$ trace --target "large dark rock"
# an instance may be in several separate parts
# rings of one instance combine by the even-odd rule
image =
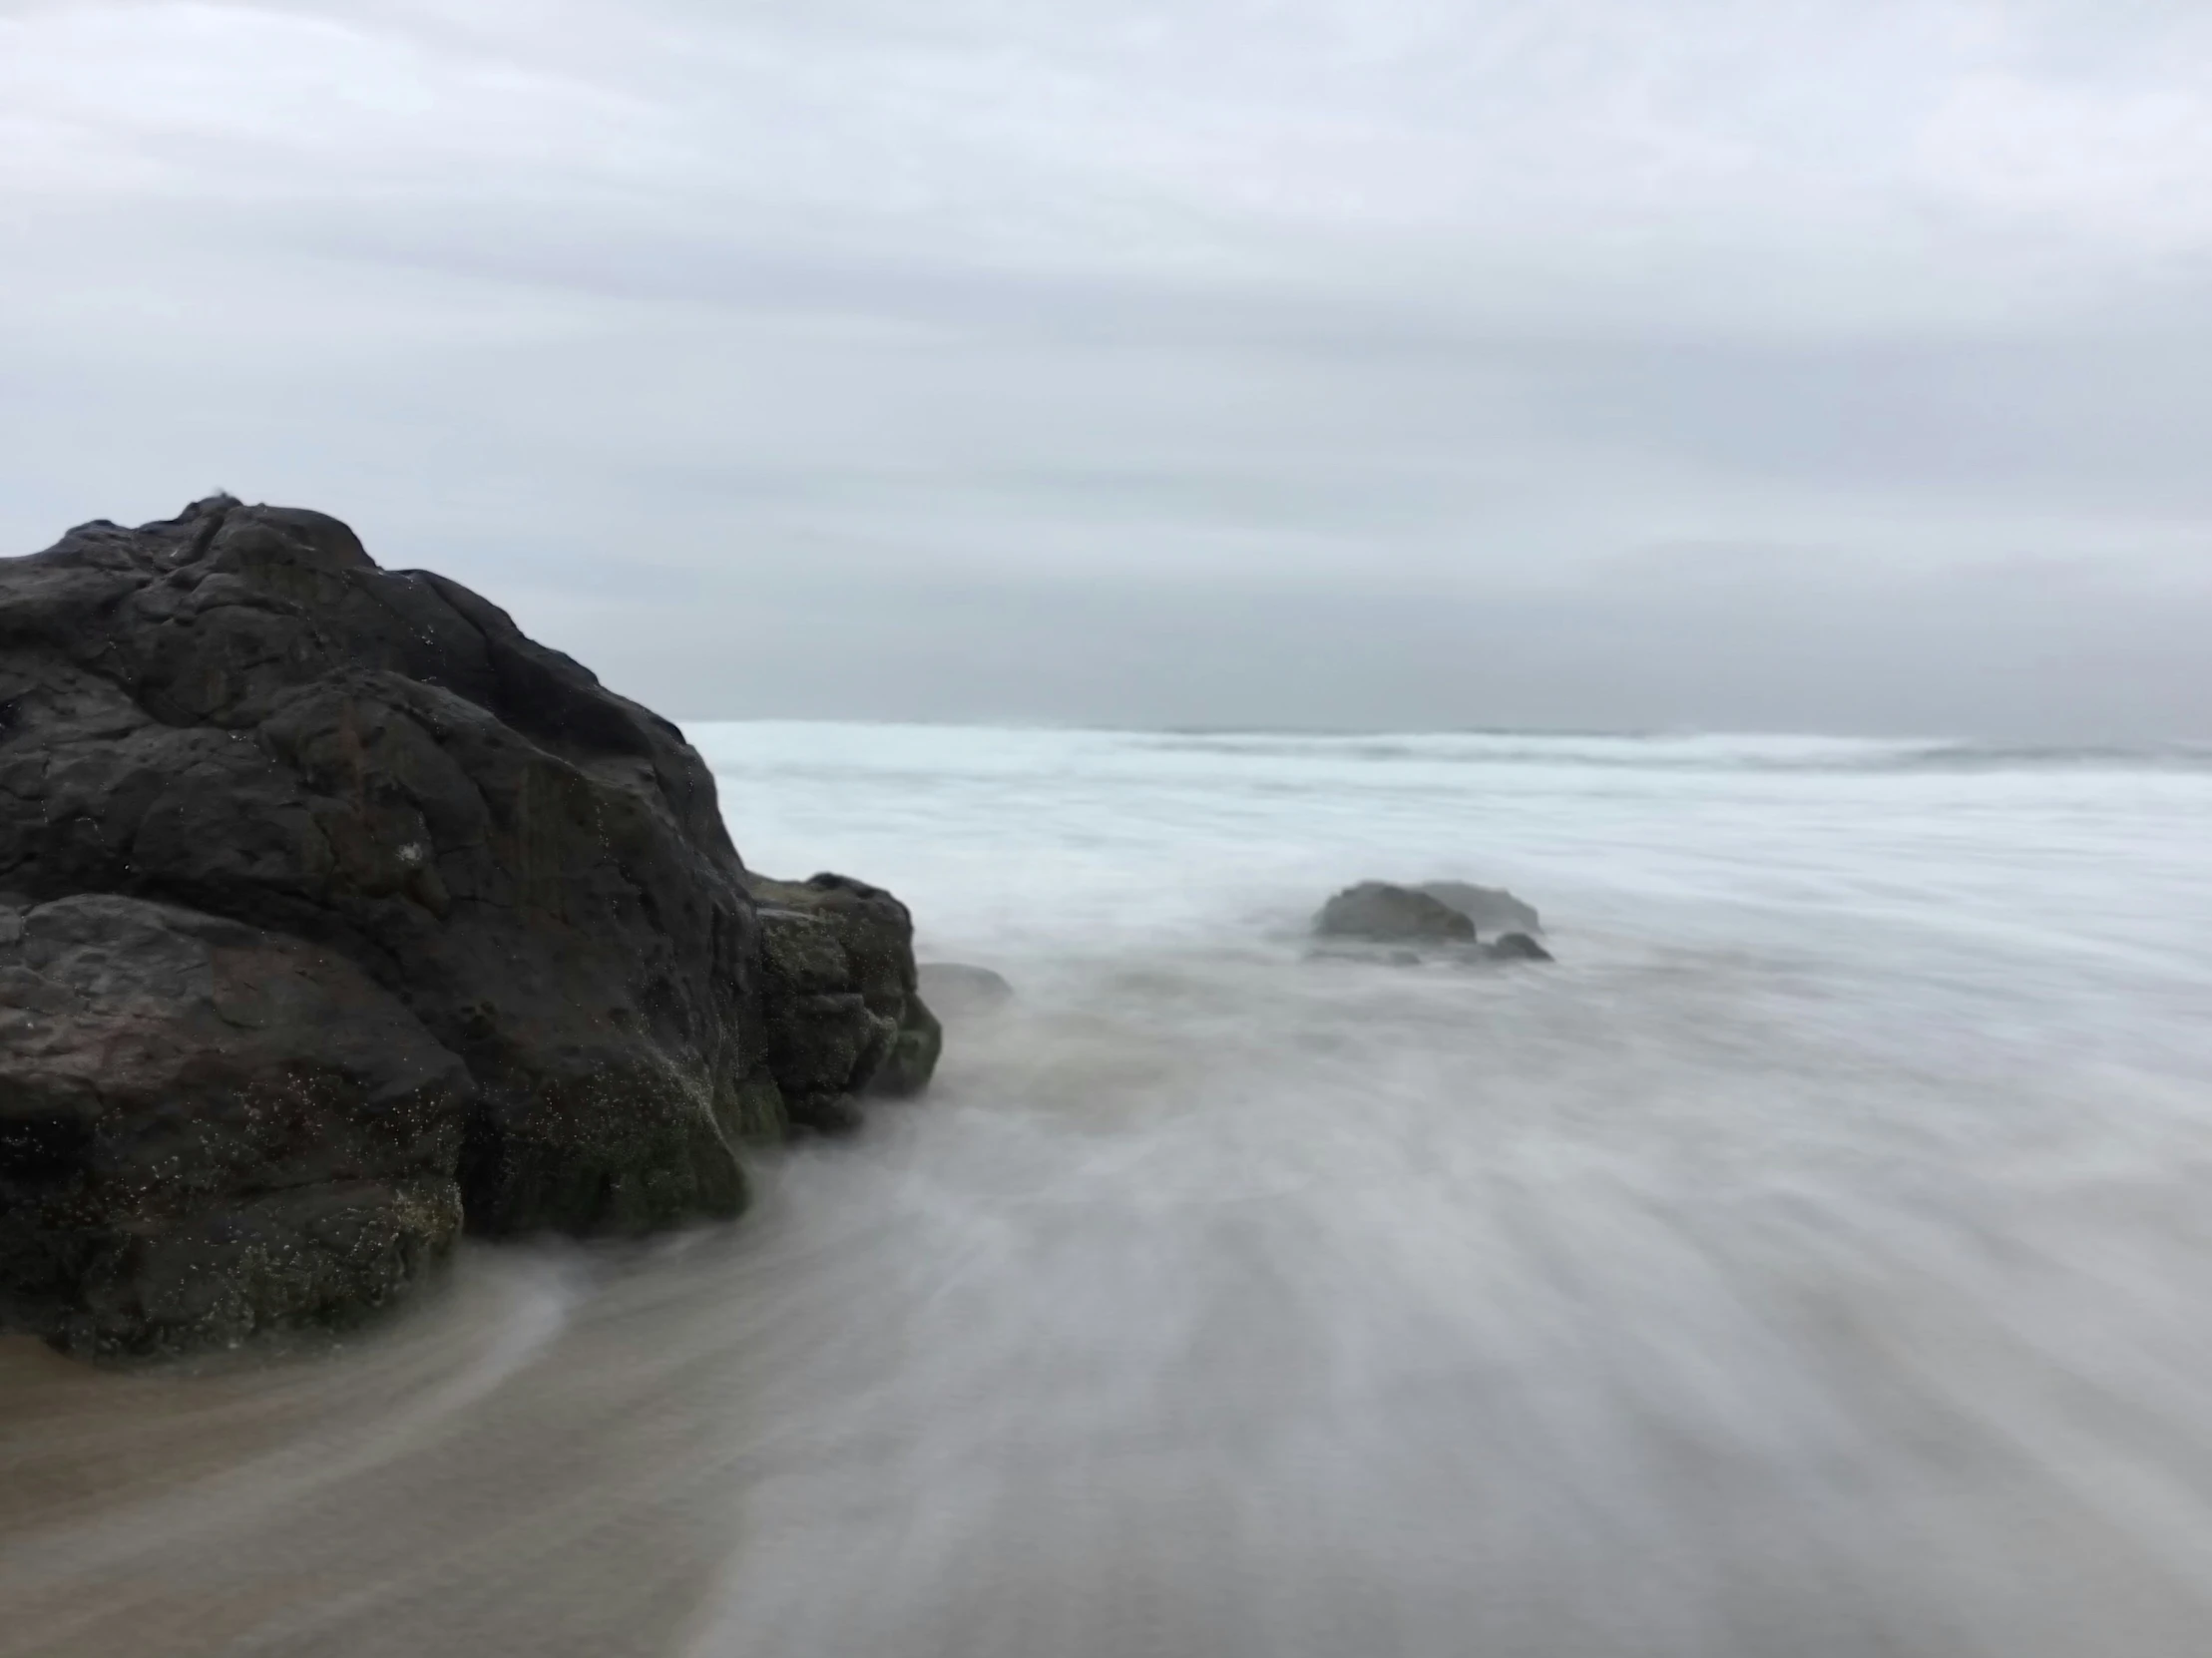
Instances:
[[[453,1242],[463,1218],[455,1172],[472,1085],[466,1067],[401,1005],[340,955],[233,923],[130,898],[93,894],[0,913],[0,1311],[70,1350],[94,1355],[151,1352],[233,1341],[268,1326],[344,1318],[384,1303]]]
[[[138,531],[96,522],[34,557],[0,562],[0,889],[31,905],[91,893],[128,895],[218,916],[354,965],[463,1067],[472,1095],[454,1165],[472,1231],[630,1231],[739,1211],[746,1189],[736,1150],[832,1092],[843,1099],[885,1078],[908,1090],[927,1078],[933,1021],[905,1003],[914,986],[905,911],[886,895],[832,901],[848,972],[796,976],[764,967],[762,925],[703,763],[671,724],[606,689],[574,660],[530,641],[497,607],[434,574],[380,570],[347,527],[325,516],[215,499]],[[843,996],[897,1028],[890,1041],[817,999]]]
[[[1418,890],[1380,882],[1362,882],[1331,897],[1314,920],[1315,932],[1323,937],[1392,944],[1472,943],[1477,935],[1474,923],[1444,902]]]

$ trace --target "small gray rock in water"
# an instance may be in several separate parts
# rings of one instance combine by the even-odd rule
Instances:
[[[1363,882],[1332,897],[1315,918],[1315,932],[1323,936],[1391,943],[1468,943],[1476,939],[1476,925],[1466,916],[1435,897],[1414,889],[1378,882]]]
[[[1490,959],[1502,961],[1550,962],[1555,960],[1545,947],[1526,933],[1515,932],[1506,934],[1486,946],[1486,953]]]
[[[1014,987],[1000,974],[987,968],[955,963],[927,963],[917,969],[920,987],[929,1004],[946,1017],[967,1017],[998,1010],[1014,998]]]
[[[1542,925],[1537,909],[1503,889],[1493,889],[1458,881],[1432,881],[1424,884],[1417,890],[1442,902],[1468,918],[1480,932],[1507,930],[1530,933],[1542,932]]]

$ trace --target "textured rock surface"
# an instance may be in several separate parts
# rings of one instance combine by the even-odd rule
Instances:
[[[1477,935],[1474,923],[1446,903],[1419,890],[1378,882],[1363,882],[1333,896],[1316,916],[1315,932],[1324,937],[1387,943],[1471,943]]]
[[[383,1304],[454,1241],[463,1215],[455,1172],[472,1085],[464,1065],[393,998],[337,954],[195,913],[116,896],[81,896],[30,909],[0,908],[0,1312],[70,1350],[95,1355],[154,1352],[236,1340],[267,1326],[343,1318]]]
[[[671,724],[605,689],[577,662],[527,639],[498,608],[439,576],[379,570],[347,527],[319,514],[215,499],[139,531],[92,523],[43,554],[0,563],[0,891],[30,905],[92,892],[136,896],[235,921],[351,962],[463,1066],[473,1090],[455,1170],[473,1231],[630,1231],[740,1210],[746,1190],[735,1146],[881,1082],[908,1090],[926,1080],[935,1026],[911,995],[910,925],[897,901],[852,882],[810,904],[846,963],[766,971],[763,929],[704,764]]]
[[[1525,933],[1542,932],[1541,919],[1536,909],[1506,890],[1488,888],[1460,881],[1431,881],[1423,884],[1418,890],[1443,902],[1467,917],[1480,933],[1507,931]]]
[[[911,1094],[927,1084],[942,1046],[941,1028],[918,994],[910,913],[893,895],[848,878],[825,874],[800,884],[748,876],[763,934],[762,973],[768,1020],[766,1058],[791,1126],[836,1132],[858,1124],[857,1096],[864,1092]]]

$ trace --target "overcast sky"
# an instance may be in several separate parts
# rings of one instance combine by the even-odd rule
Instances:
[[[1810,728],[2055,737],[2212,734],[2212,5],[2110,0],[514,0],[218,4],[0,3],[0,548],[28,553],[88,517],[144,521],[218,488],[346,517],[385,564],[437,567],[479,588],[619,687],[678,717],[831,716],[1202,724]]]

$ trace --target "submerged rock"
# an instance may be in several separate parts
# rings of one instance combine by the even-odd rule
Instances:
[[[948,1017],[971,1017],[1000,1009],[1015,999],[1014,987],[1002,975],[988,968],[955,963],[923,963],[918,970],[918,983],[932,1006]]]
[[[319,514],[215,499],[138,531],[95,522],[33,557],[0,562],[0,887],[27,913],[94,893],[147,901],[155,932],[226,952],[191,929],[235,924],[281,960],[321,963],[328,1008],[269,1047],[211,1048],[198,1036],[209,1092],[171,1089],[160,1131],[196,1145],[291,1066],[323,1064],[385,1098],[358,1044],[374,1037],[451,1080],[454,1119],[433,1156],[400,1117],[358,1116],[360,1135],[392,1137],[379,1158],[320,1159],[314,1134],[268,1142],[260,1172],[196,1176],[191,1160],[134,1164],[151,1220],[116,1223],[137,1240],[198,1215],[254,1217],[217,1227],[236,1248],[194,1258],[210,1304],[242,1308],[196,1324],[124,1294],[101,1301],[94,1346],[167,1347],[373,1305],[436,1251],[455,1186],[471,1231],[630,1232],[742,1209],[741,1144],[875,1086],[909,1091],[926,1081],[938,1047],[934,1021],[914,997],[909,921],[890,895],[831,877],[758,899],[723,825],[710,772],[672,724],[606,689],[580,664],[525,637],[502,611],[443,577],[379,569],[347,526]],[[64,1341],[111,1277],[97,1195],[76,1208],[21,1196],[60,1168],[100,1189],[135,1120],[123,1105],[82,1167],[51,1149],[78,1132],[52,1102],[77,1086],[105,1095],[98,1040],[64,1036],[10,1056],[0,1171],[10,1199],[0,1241],[0,1317]],[[368,1183],[416,1181],[392,1217],[387,1267],[286,1279],[249,1262],[256,1234],[344,1233]],[[209,1030],[206,998],[180,978],[137,984],[123,969],[76,984],[72,1030]],[[811,915],[836,949],[770,962],[761,905]],[[26,960],[18,989],[60,1018],[50,974]]]
[[[1379,882],[1362,882],[1330,898],[1314,920],[1314,931],[1322,937],[1381,943],[1473,943],[1477,928],[1467,917],[1435,897],[1418,890]]]
[[[1422,884],[1418,890],[1444,903],[1468,918],[1480,933],[1508,930],[1525,933],[1542,932],[1539,911],[1506,890],[1488,888],[1460,881],[1433,881]]]

